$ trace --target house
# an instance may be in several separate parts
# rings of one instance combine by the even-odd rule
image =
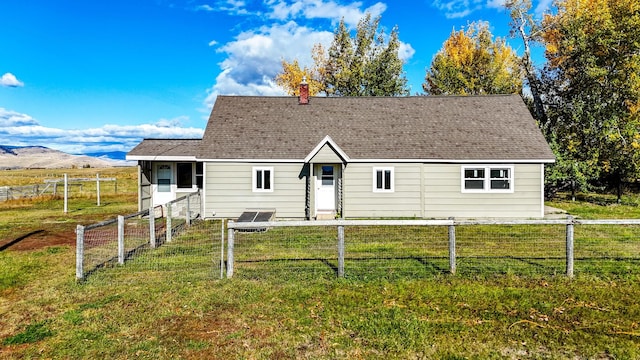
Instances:
[[[153,205],[161,205],[190,193],[196,192],[203,187],[203,162],[197,162],[195,154],[201,139],[145,139],[128,154],[126,158],[137,160],[138,164],[138,184],[139,188],[138,195],[139,210],[147,209]]]
[[[202,190],[204,215],[236,219],[245,209],[275,209],[277,218],[295,219],[350,218],[442,218],[454,217],[475,218],[539,218],[544,216],[544,165],[555,161],[554,156],[522,99],[517,95],[465,96],[360,97],[307,97],[303,90],[301,98],[286,97],[218,96],[202,139],[181,140],[145,139],[127,155],[127,160],[137,160],[140,168],[141,207],[163,203],[185,192]]]

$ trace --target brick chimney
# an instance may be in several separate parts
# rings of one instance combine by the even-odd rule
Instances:
[[[301,105],[305,105],[309,104],[309,85],[307,84],[306,77],[303,77],[302,81],[300,85],[299,94],[299,104]]]

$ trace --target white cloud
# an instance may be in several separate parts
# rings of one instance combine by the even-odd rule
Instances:
[[[278,24],[244,32],[238,35],[235,40],[226,44],[217,50],[227,55],[226,59],[219,64],[222,70],[216,79],[216,83],[209,91],[205,104],[209,110],[218,94],[235,95],[284,95],[284,91],[273,82],[273,78],[281,69],[281,59],[298,59],[302,67],[312,65],[311,50],[314,44],[319,43],[328,45],[333,38],[333,33],[326,31],[318,31],[299,25],[292,21],[285,24]]]
[[[1,86],[10,87],[20,87],[24,86],[24,83],[20,81],[11,73],[5,73],[0,79],[0,84]]]
[[[36,145],[43,146],[71,153],[81,153],[105,151],[129,151],[144,138],[201,138],[204,130],[200,128],[185,127],[181,125],[188,121],[188,117],[184,116],[168,119],[160,119],[154,124],[128,125],[114,125],[108,124],[98,128],[78,129],[61,129],[42,126],[34,119],[28,115],[0,108],[0,144],[17,146]]]
[[[275,19],[284,20],[300,17],[308,19],[331,19],[334,23],[344,18],[345,23],[353,28],[366,13],[370,13],[374,18],[382,14],[386,9],[386,4],[379,2],[361,11],[362,2],[356,2],[345,5],[340,4],[335,1],[311,0],[302,0],[292,1],[280,0],[272,7],[270,16]]]
[[[400,42],[398,53],[399,58],[405,62],[405,63],[411,58],[412,58],[415,53],[415,49],[409,44],[408,43]]]
[[[18,126],[31,126],[38,125],[37,121],[28,115],[8,110],[4,108],[0,107],[0,128]]]
[[[490,8],[501,9],[505,7],[505,0],[488,0],[487,3],[487,7]]]
[[[265,76],[248,83],[241,83],[230,74],[231,70],[225,70],[216,79],[216,84],[208,90],[208,94],[204,102],[206,109],[202,110],[208,115],[215,102],[216,97],[221,94],[226,95],[242,95],[277,96],[281,96],[285,95],[285,91],[276,85],[272,78]]]
[[[449,19],[466,17],[473,12],[481,9],[485,4],[485,0],[433,0],[433,6],[440,10],[444,12],[445,16]]]
[[[485,8],[489,8],[501,10],[505,8],[505,4],[506,0],[434,0],[432,4],[438,9],[444,12],[445,16],[450,19],[467,17],[467,16],[476,11]],[[549,10],[552,6],[553,0],[539,0],[537,5],[534,10],[536,17],[541,17],[543,13]]]
[[[284,91],[272,81],[281,69],[281,61],[297,59],[302,67],[313,65],[311,51],[314,45],[319,43],[328,49],[333,39],[333,29],[338,21],[343,18],[348,27],[355,27],[365,14],[370,13],[374,18],[380,15],[388,8],[384,3],[378,2],[367,8],[363,8],[363,3],[359,1],[342,4],[335,0],[265,0],[260,13],[277,22],[238,33],[232,41],[224,44],[217,44],[216,52],[224,54],[224,59],[219,63],[220,71],[213,86],[208,89],[203,111],[208,114],[218,94],[231,95],[285,95]],[[399,53],[400,58],[406,61],[416,53],[409,43],[401,43]],[[322,31],[321,24],[332,27]],[[236,11],[243,4],[238,1]],[[256,20],[262,21],[266,20],[256,16]]]
[[[196,6],[195,10],[200,11],[198,10],[210,12],[215,10],[212,6],[205,4],[203,5]]]
[[[218,1],[213,5],[205,4],[199,5],[194,8],[196,11],[217,12],[226,12],[235,15],[245,15],[249,14],[246,8],[246,4],[244,1],[236,0],[228,0],[224,1]]]
[[[183,124],[189,120],[189,116],[181,116],[171,119],[161,119],[155,123],[157,124],[155,125],[162,127],[182,127]]]

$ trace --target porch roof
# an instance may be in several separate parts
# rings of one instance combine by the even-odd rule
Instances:
[[[126,160],[171,161],[195,161],[198,147],[202,139],[145,139],[126,155]]]

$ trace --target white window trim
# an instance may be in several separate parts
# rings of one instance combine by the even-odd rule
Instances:
[[[373,185],[372,183],[373,192],[380,193],[391,193],[395,191],[395,174],[394,167],[374,167],[372,173]],[[384,189],[384,185],[382,189],[377,188],[377,171],[382,171],[384,175],[384,171],[390,171],[390,189]]]
[[[273,192],[274,190],[274,168],[272,167],[253,167],[252,172],[252,191],[255,192]],[[269,171],[270,177],[269,176],[270,184],[270,189],[266,189],[258,188],[257,187],[256,175],[258,171]]]
[[[497,164],[495,165],[463,165],[460,172],[461,176],[461,193],[514,193],[515,186],[514,173],[514,165],[503,165]],[[465,189],[465,170],[470,169],[484,169],[485,175],[483,179],[484,185],[483,189]],[[490,189],[491,180],[490,176],[492,169],[509,169],[509,176],[508,180],[510,185],[509,189]]]

